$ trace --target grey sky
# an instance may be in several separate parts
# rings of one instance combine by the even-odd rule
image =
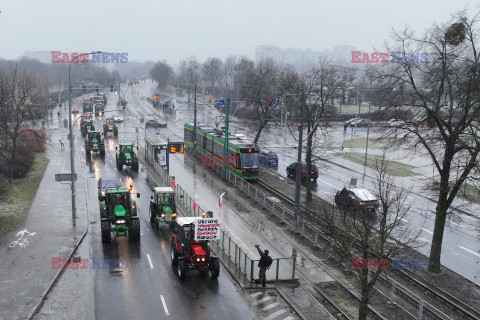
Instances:
[[[175,63],[188,56],[194,55],[201,61],[211,56],[223,58],[232,54],[254,57],[254,46],[265,44],[277,45],[283,48],[295,47],[316,50],[330,49],[336,45],[349,44],[365,50],[382,47],[383,43],[390,35],[392,27],[401,28],[406,24],[421,33],[435,21],[444,22],[454,12],[468,6],[470,13],[476,9],[478,1],[460,0],[455,1],[413,0],[395,1],[307,0],[173,0],[167,1],[137,0],[97,1],[23,0],[1,0],[0,5],[0,57],[10,59],[19,58],[25,51],[37,51],[88,52],[94,50],[114,52],[128,52],[129,61],[159,60],[165,59],[170,63]]]

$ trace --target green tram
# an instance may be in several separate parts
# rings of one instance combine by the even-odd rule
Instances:
[[[231,137],[228,142],[228,156],[224,156],[224,146],[225,142],[224,135],[224,131],[201,125],[196,127],[196,137],[197,145],[194,153],[201,157],[203,165],[227,166],[227,169],[244,179],[258,179],[259,175],[259,149],[257,145],[243,141],[238,140],[234,137]],[[192,151],[194,147],[193,142],[193,123],[184,123],[184,140],[185,148]],[[204,163],[206,159],[208,160],[207,164]]]

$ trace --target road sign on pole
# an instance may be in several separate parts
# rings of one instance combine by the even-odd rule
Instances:
[[[66,173],[62,174],[55,174],[55,181],[72,181],[72,174],[70,173]],[[73,181],[77,181],[77,175],[76,172],[73,176]]]

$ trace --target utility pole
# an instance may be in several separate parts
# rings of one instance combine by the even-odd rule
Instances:
[[[229,123],[230,103],[230,98],[226,98],[225,111],[225,132],[224,151],[225,159],[228,159],[229,141]],[[223,179],[226,180],[227,178],[227,167],[224,162],[223,169]]]
[[[367,130],[366,146],[365,155],[364,166],[367,166],[368,148],[369,139],[370,123],[368,123]],[[369,107],[368,111],[369,117],[370,118],[370,104],[369,102]],[[370,119],[368,119],[366,120],[370,121]]]
[[[298,224],[298,214],[300,207],[301,190],[302,162],[302,151],[303,129],[304,105],[304,96],[302,92],[301,98],[300,113],[300,117],[298,125],[299,135],[298,152],[296,170],[296,174],[295,201],[294,214],[295,230],[297,230]]]
[[[194,136],[193,142],[194,146],[194,151],[196,148],[197,142],[196,138],[197,134],[196,135],[197,119],[197,115],[196,98],[196,91],[197,84],[195,84],[194,89],[195,90],[194,95],[194,124],[193,128]]]

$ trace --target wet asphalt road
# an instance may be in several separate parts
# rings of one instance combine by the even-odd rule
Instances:
[[[225,269],[221,268],[221,275],[218,280],[211,280],[209,274],[204,275],[194,271],[190,272],[184,282],[180,281],[171,265],[169,250],[171,235],[170,230],[164,227],[157,231],[150,226],[148,219],[148,206],[152,189],[147,184],[141,164],[139,173],[135,173],[125,166],[122,172],[115,169],[115,148],[117,141],[110,133],[105,140],[106,148],[106,157],[103,161],[98,154],[92,154],[90,162],[84,158],[76,160],[88,163],[84,168],[86,176],[88,193],[87,197],[92,239],[89,254],[89,259],[121,259],[122,263],[119,267],[95,268],[95,272],[89,272],[94,288],[94,314],[97,319],[162,319],[166,318],[185,319],[252,319],[256,317],[251,311],[243,293]],[[114,176],[125,186],[134,185],[133,194],[140,193],[140,198],[136,200],[141,223],[141,239],[139,243],[131,243],[126,238],[112,239],[111,243],[102,244],[99,219],[99,213],[96,184],[101,176]],[[119,141],[136,141],[135,127],[140,127],[140,132],[144,133],[138,117],[146,115],[147,119],[155,114],[155,110],[138,96],[136,89],[128,88],[122,97],[128,101],[124,122],[117,124],[119,128]],[[109,112],[117,108],[112,103],[118,99],[109,93],[109,102],[106,108],[107,114],[124,115],[121,111]],[[75,128],[77,132],[76,146],[84,151],[79,153],[85,155],[83,142],[79,137],[79,129]],[[96,129],[101,128],[102,122],[97,118]]]

